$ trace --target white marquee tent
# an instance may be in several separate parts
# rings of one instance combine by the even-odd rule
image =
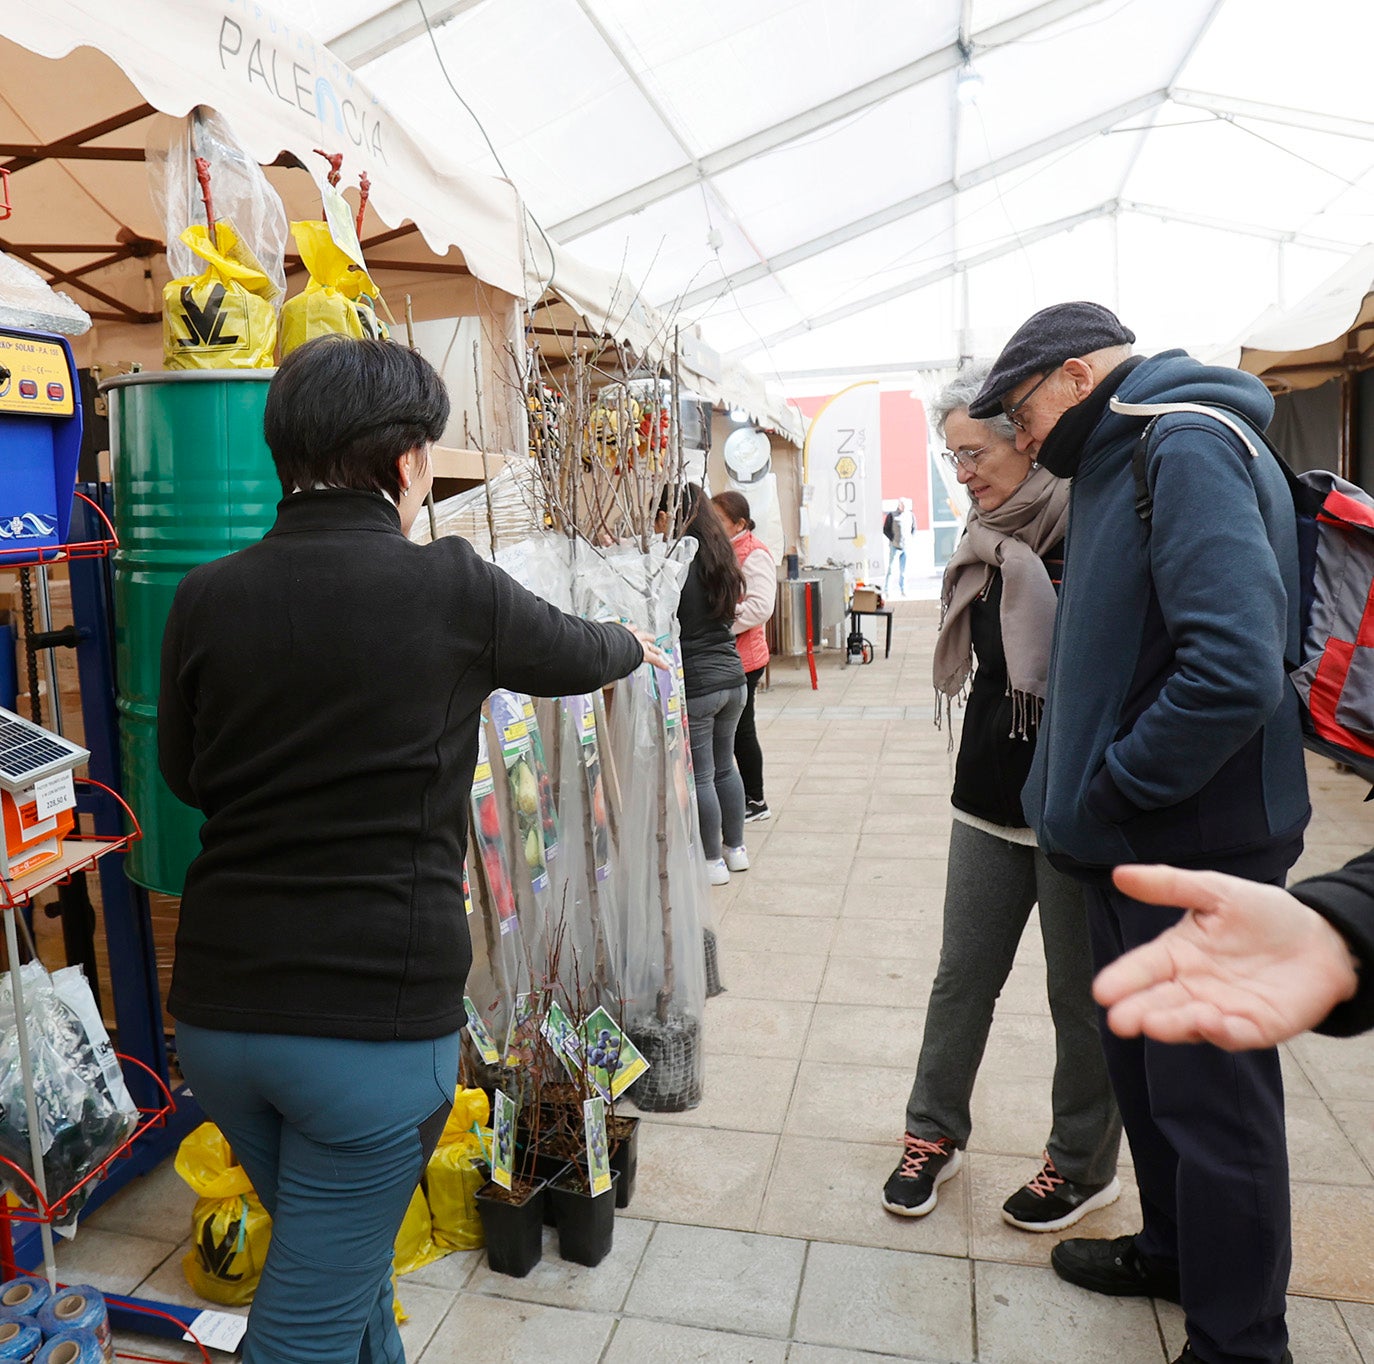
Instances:
[[[639,281],[650,305],[701,321],[708,343],[764,372],[787,376],[947,364],[957,354],[991,349],[1033,308],[1068,297],[1094,297],[1118,308],[1146,344],[1214,348],[1266,307],[1291,305],[1374,235],[1374,133],[1365,67],[1374,44],[1374,6],[1360,0],[1058,0],[335,0],[275,0],[363,73],[382,100],[466,166],[508,174],[547,235],[603,270]]]

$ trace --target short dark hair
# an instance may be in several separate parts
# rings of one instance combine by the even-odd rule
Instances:
[[[382,492],[398,500],[401,491],[397,460],[408,451],[439,439],[448,424],[451,403],[441,377],[418,353],[387,341],[330,335],[307,341],[284,358],[269,388],[264,415],[264,432],[285,494],[319,485]]]

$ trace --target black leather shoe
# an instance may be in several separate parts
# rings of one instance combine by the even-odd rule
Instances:
[[[1172,1364],[1207,1364],[1191,1348],[1191,1346],[1185,1346],[1183,1352]],[[1279,1364],[1293,1364],[1293,1355],[1286,1349]]]
[[[1113,1239],[1072,1238],[1061,1242],[1051,1252],[1051,1266],[1062,1279],[1091,1291],[1112,1296],[1145,1296],[1164,1299],[1176,1303],[1181,1300],[1177,1268],[1149,1260],[1138,1251],[1134,1234]]]

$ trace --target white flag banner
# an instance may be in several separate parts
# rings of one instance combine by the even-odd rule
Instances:
[[[852,385],[831,398],[811,421],[803,451],[807,482],[814,488],[809,505],[808,562],[819,565],[829,561],[850,566],[857,576],[871,581],[882,579],[886,544],[882,537],[880,419],[879,387],[875,381]]]

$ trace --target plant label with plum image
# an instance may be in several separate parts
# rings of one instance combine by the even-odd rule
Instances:
[[[513,931],[517,924],[517,911],[514,890],[505,859],[499,804],[497,799],[484,726],[479,726],[477,760],[474,772],[471,800],[475,830],[484,875],[503,935]]]
[[[539,894],[549,887],[538,779],[535,770],[533,746],[525,713],[524,699],[508,691],[498,690],[489,697],[492,719],[500,738],[502,754],[508,781],[509,799],[513,809],[517,831],[516,842],[530,874],[533,889]]]
[[[611,1190],[612,1184],[608,1147],[604,1098],[597,1096],[583,1102],[585,1137],[588,1166],[588,1180],[590,1193],[593,1198]]]
[[[560,843],[560,833],[558,817],[543,739],[532,699],[524,697],[523,712],[531,743],[538,794],[546,863],[556,857]]]
[[[665,729],[670,733],[681,723],[681,699],[675,675],[676,663],[671,669],[656,668],[652,670],[658,697],[662,710]],[[655,642],[660,651],[673,660],[674,652],[670,633],[656,638]]]
[[[603,780],[600,761],[598,733],[594,702],[592,696],[575,696],[564,699],[580,741],[585,781],[595,879],[599,882],[606,880],[609,873],[609,850],[610,840]]]
[[[464,996],[464,1003],[467,1014],[467,1029],[476,1049],[484,1062],[488,1064],[499,1064],[500,1055],[493,1037],[476,1007],[470,997]]]
[[[493,1128],[493,1154],[491,1174],[493,1182],[508,1190],[512,1188],[512,1180],[515,1150],[514,1146],[517,1114],[516,1106],[512,1098],[498,1088],[494,1095]]]
[[[533,1036],[534,996],[530,993],[521,993],[516,996],[507,1031],[505,1064],[512,1066],[531,1064],[533,1059]]]
[[[588,1078],[600,1094],[608,1101],[618,1098],[631,1084],[648,1070],[650,1064],[634,1044],[622,1031],[604,1007],[600,1006],[583,1023],[582,1033]]]
[[[542,1029],[543,1035],[559,1057],[571,1077],[576,1078],[580,1060],[580,1046],[575,1026],[557,1000],[550,1003]]]

